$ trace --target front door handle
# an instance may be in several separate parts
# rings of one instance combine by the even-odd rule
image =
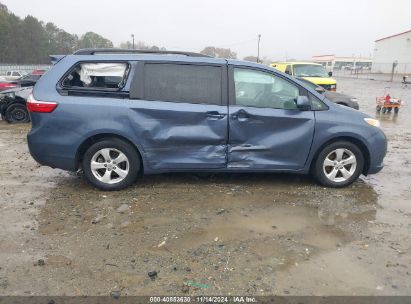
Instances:
[[[207,117],[213,119],[221,119],[225,117],[226,115],[226,114],[221,113],[217,111],[210,111],[206,112]]]
[[[246,121],[250,118],[250,114],[244,110],[239,110],[238,112],[234,113],[231,115],[232,119],[240,121]]]

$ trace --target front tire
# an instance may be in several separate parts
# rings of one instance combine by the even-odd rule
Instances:
[[[312,168],[312,172],[317,181],[321,184],[328,187],[343,187],[349,185],[355,181],[363,171],[364,165],[364,158],[360,149],[353,143],[345,141],[339,141],[327,145],[318,155]]]
[[[107,191],[121,190],[129,186],[135,182],[141,167],[140,160],[136,150],[128,143],[120,139],[114,138],[109,138],[95,143],[88,148],[84,155],[82,163],[83,170],[86,178],[92,185],[99,189]]]

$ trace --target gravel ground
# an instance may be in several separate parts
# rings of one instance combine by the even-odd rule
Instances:
[[[269,174],[219,175],[171,174],[143,177],[132,187],[120,192],[101,192],[90,187],[80,175],[40,166],[29,155],[26,143],[27,125],[10,125],[0,121],[0,274],[0,295],[108,295],[113,292],[123,295],[227,295],[231,294],[272,295],[411,295],[411,203],[410,186],[411,164],[411,110],[406,104],[397,115],[377,115],[390,142],[384,170],[375,176],[363,177],[352,186],[342,189],[328,189],[316,185],[309,176]],[[340,90],[360,98],[362,111],[375,115],[375,97],[383,93],[386,82],[342,78],[338,80]],[[399,84],[392,84],[392,94],[411,103],[411,89],[401,89]]]

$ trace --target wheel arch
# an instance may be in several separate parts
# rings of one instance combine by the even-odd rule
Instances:
[[[361,140],[357,138],[349,136],[341,136],[333,138],[325,142],[317,148],[311,160],[310,167],[310,173],[320,152],[328,145],[335,142],[342,141],[346,141],[351,142],[351,143],[356,145],[361,151],[363,155],[364,159],[364,163],[363,174],[367,175],[370,165],[371,158],[370,157],[370,152],[365,143]]]
[[[100,133],[90,136],[82,142],[78,148],[76,153],[75,164],[75,168],[76,170],[80,168],[81,164],[84,154],[91,145],[102,140],[110,138],[116,138],[124,141],[131,145],[135,150],[140,160],[141,166],[141,171],[139,172],[143,173],[144,171],[144,160],[141,152],[137,145],[131,140],[125,136],[113,133]]]

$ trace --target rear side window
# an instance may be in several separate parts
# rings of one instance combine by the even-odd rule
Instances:
[[[62,87],[67,88],[75,88],[117,90],[124,86],[128,72],[128,63],[109,63],[105,62],[103,63],[81,63],[75,66],[67,76],[61,82]]]
[[[221,105],[222,79],[222,67],[184,64],[164,64],[145,64],[144,91],[145,99],[150,100],[209,104]]]

